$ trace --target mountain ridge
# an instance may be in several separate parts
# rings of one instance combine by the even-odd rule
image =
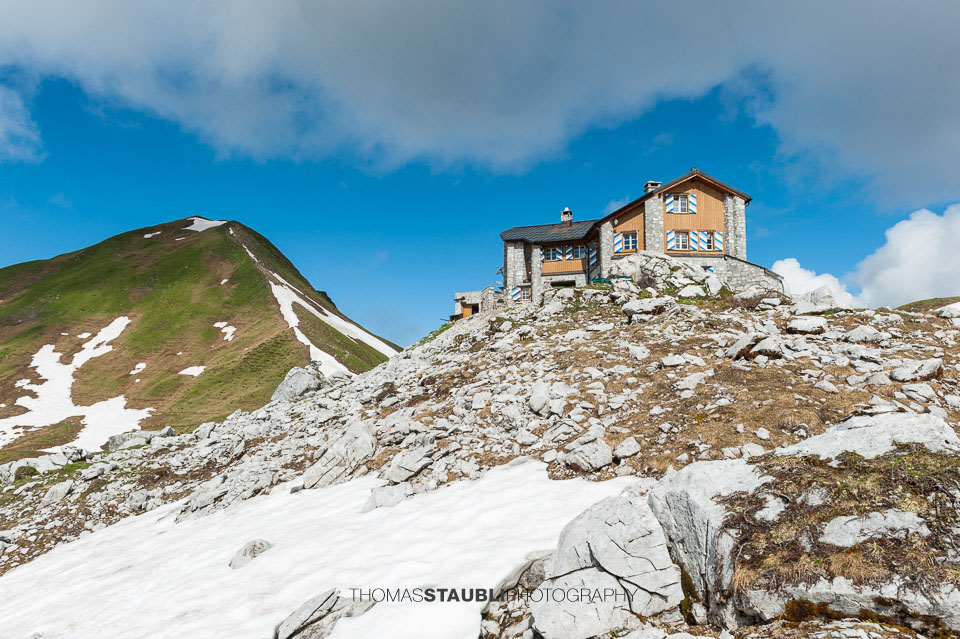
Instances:
[[[238,222],[192,217],[124,232],[80,250],[0,269],[0,447],[0,460],[69,443],[92,417],[66,405],[93,407],[108,398],[123,397],[123,403],[143,412],[135,422],[148,429],[171,425],[181,432],[239,409],[249,410],[264,404],[289,369],[317,360],[324,374],[352,374],[366,370],[398,351],[399,347],[368,332],[344,315],[325,292],[315,288],[269,239]],[[55,368],[84,350],[84,344],[121,317],[129,320],[102,353],[78,366],[66,398],[59,392],[64,419],[41,427],[24,417],[31,410],[22,404],[39,398],[42,376],[36,366],[47,356],[47,369]],[[37,360],[40,349],[49,345],[53,351]]]

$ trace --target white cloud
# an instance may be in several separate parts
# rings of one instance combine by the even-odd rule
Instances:
[[[852,277],[862,289],[859,298],[869,306],[896,306],[912,301],[936,297],[960,295],[960,280],[958,250],[960,246],[960,204],[954,204],[946,209],[942,216],[925,209],[918,210],[885,231],[885,244],[857,265]]]
[[[853,271],[840,278],[828,273],[819,273],[802,267],[796,258],[779,259],[771,268],[785,278],[791,292],[795,296],[826,285],[838,292],[840,301],[846,300],[859,307],[897,306],[922,299],[960,295],[957,248],[960,244],[960,203],[948,207],[942,216],[921,208],[885,231],[885,243],[857,265]],[[855,296],[850,294],[844,281],[854,284],[861,289]]]
[[[950,0],[915,3],[869,0],[774,3],[763,0],[720,3],[710,0],[667,3],[506,0],[455,5],[443,0],[412,0],[401,3],[210,1],[175,0],[159,3],[130,3],[123,0],[49,0],[40,11],[34,4],[0,0],[0,63],[38,75],[70,78],[103,103],[142,109],[181,124],[225,155],[310,157],[346,152],[386,165],[421,158],[435,164],[466,162],[513,170],[562,151],[566,143],[590,127],[632,119],[664,99],[700,97],[720,85],[758,120],[775,128],[786,155],[815,158],[815,165],[874,178],[878,196],[923,196],[926,202],[960,195],[960,125],[960,82],[954,68],[960,49],[954,28],[960,18],[960,3]]]
[[[635,198],[625,197],[623,198],[615,199],[608,202],[603,208],[601,212],[601,216],[604,216],[623,207]]]
[[[11,161],[19,161],[34,162],[39,160],[42,156],[39,131],[31,118],[30,114],[19,93],[8,87],[0,85],[0,162]]]
[[[824,273],[819,274],[812,270],[803,268],[796,258],[787,258],[776,261],[770,269],[782,276],[786,282],[791,294],[796,297],[827,285],[833,292],[835,300],[845,307],[853,306],[855,299],[847,290],[844,284],[832,274]]]

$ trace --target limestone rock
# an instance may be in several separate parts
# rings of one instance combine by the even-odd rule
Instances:
[[[243,547],[233,556],[229,563],[229,567],[233,569],[238,569],[248,564],[255,558],[272,548],[274,544],[262,539],[256,539],[246,542]]]
[[[284,379],[276,389],[271,397],[271,401],[291,401],[310,391],[318,389],[322,384],[322,379],[316,370],[312,368],[295,367],[288,372]]]
[[[872,512],[862,516],[843,516],[835,518],[827,523],[820,538],[820,542],[838,546],[849,547],[875,537],[890,537],[903,539],[910,533],[916,533],[927,537],[931,532],[920,517],[915,513],[892,509],[881,512]]]
[[[45,505],[58,502],[67,496],[72,490],[75,483],[71,480],[66,480],[53,485],[44,496],[41,501],[41,505]]]
[[[338,620],[343,617],[351,617],[360,616],[373,606],[373,602],[356,602],[339,596],[337,589],[331,589],[318,596],[311,599],[303,604],[278,625],[274,633],[274,639],[326,639],[332,632]]]
[[[671,560],[663,530],[642,498],[621,497],[607,498],[588,509],[567,525],[561,534],[557,550],[544,564],[546,579],[540,588],[585,588],[609,593],[600,599],[573,602],[545,599],[530,602],[534,629],[546,639],[585,639],[637,627],[637,614],[645,618],[660,617],[666,620],[678,620],[678,605],[683,598],[679,569]]]
[[[639,453],[641,449],[640,445],[634,437],[630,436],[620,442],[614,450],[614,457],[621,459],[628,458],[634,456]]]
[[[378,487],[371,490],[371,495],[361,511],[368,512],[377,508],[394,506],[413,494],[413,489],[409,483],[404,482],[396,484]]]
[[[550,399],[550,390],[548,384],[541,382],[537,382],[531,389],[531,393],[528,402],[530,409],[534,412],[542,415],[548,406]]]
[[[806,317],[800,317],[792,319],[787,322],[786,329],[788,333],[803,334],[821,334],[825,332],[827,327],[827,319],[817,316],[808,316]]]
[[[954,430],[941,419],[929,414],[891,413],[887,414],[853,417],[828,429],[823,433],[793,445],[776,449],[775,454],[799,456],[815,455],[830,460],[845,451],[854,452],[863,457],[869,459],[888,453],[899,443],[904,444],[916,443],[924,446],[932,452],[960,453],[960,440]]]
[[[376,441],[364,423],[357,423],[324,449],[318,461],[303,473],[303,488],[321,487],[336,483],[350,475],[372,456],[376,448]]]
[[[571,452],[566,454],[564,458],[565,463],[575,469],[585,472],[591,472],[609,465],[613,460],[613,453],[610,447],[601,439],[597,439],[579,446]]]

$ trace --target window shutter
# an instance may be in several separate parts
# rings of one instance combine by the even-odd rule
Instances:
[[[695,251],[699,250],[699,242],[698,240],[699,236],[697,231],[691,231],[688,233],[689,239],[689,244],[690,250]]]
[[[570,260],[574,259],[573,258],[573,247],[572,245],[568,245],[564,247],[565,249],[565,259]]]
[[[723,239],[723,232],[714,232],[715,249],[722,252],[724,250]]]
[[[674,212],[674,198],[672,194],[667,194],[665,202],[665,212],[670,213]]]
[[[513,301],[519,301],[521,298],[521,291],[520,287],[513,287],[511,295]]]
[[[666,237],[667,250],[675,250],[675,232],[671,230],[667,232]]]
[[[623,248],[623,235],[620,233],[614,233],[614,252],[617,253],[622,252]]]
[[[697,214],[697,196],[694,194],[688,194],[688,211],[693,214]]]
[[[713,250],[709,248],[709,232],[705,231],[699,231],[699,239],[701,250]]]
[[[545,256],[547,249],[540,248],[539,250],[541,263],[545,261]]]
[[[591,247],[588,249],[589,265],[591,268],[596,266],[597,261],[597,252],[595,247]]]

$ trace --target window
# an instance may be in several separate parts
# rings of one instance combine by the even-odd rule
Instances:
[[[628,233],[623,233],[623,250],[637,250],[638,246],[638,232],[632,232]]]
[[[563,259],[563,252],[561,247],[550,247],[543,249],[543,259],[546,261],[559,261]]]
[[[573,246],[573,259],[582,259],[587,257],[587,251],[585,245]]]
[[[714,232],[707,232],[705,233],[701,233],[700,238],[700,250],[712,251],[715,250],[714,237]]]
[[[521,291],[521,299],[525,301],[529,301],[531,298],[531,289],[529,288],[522,288]]]
[[[674,194],[675,208],[675,212],[680,213],[689,213],[688,204],[688,196],[685,194]]]
[[[689,232],[677,232],[675,236],[675,240],[676,242],[675,246],[676,250],[689,250],[690,246],[689,241]]]

